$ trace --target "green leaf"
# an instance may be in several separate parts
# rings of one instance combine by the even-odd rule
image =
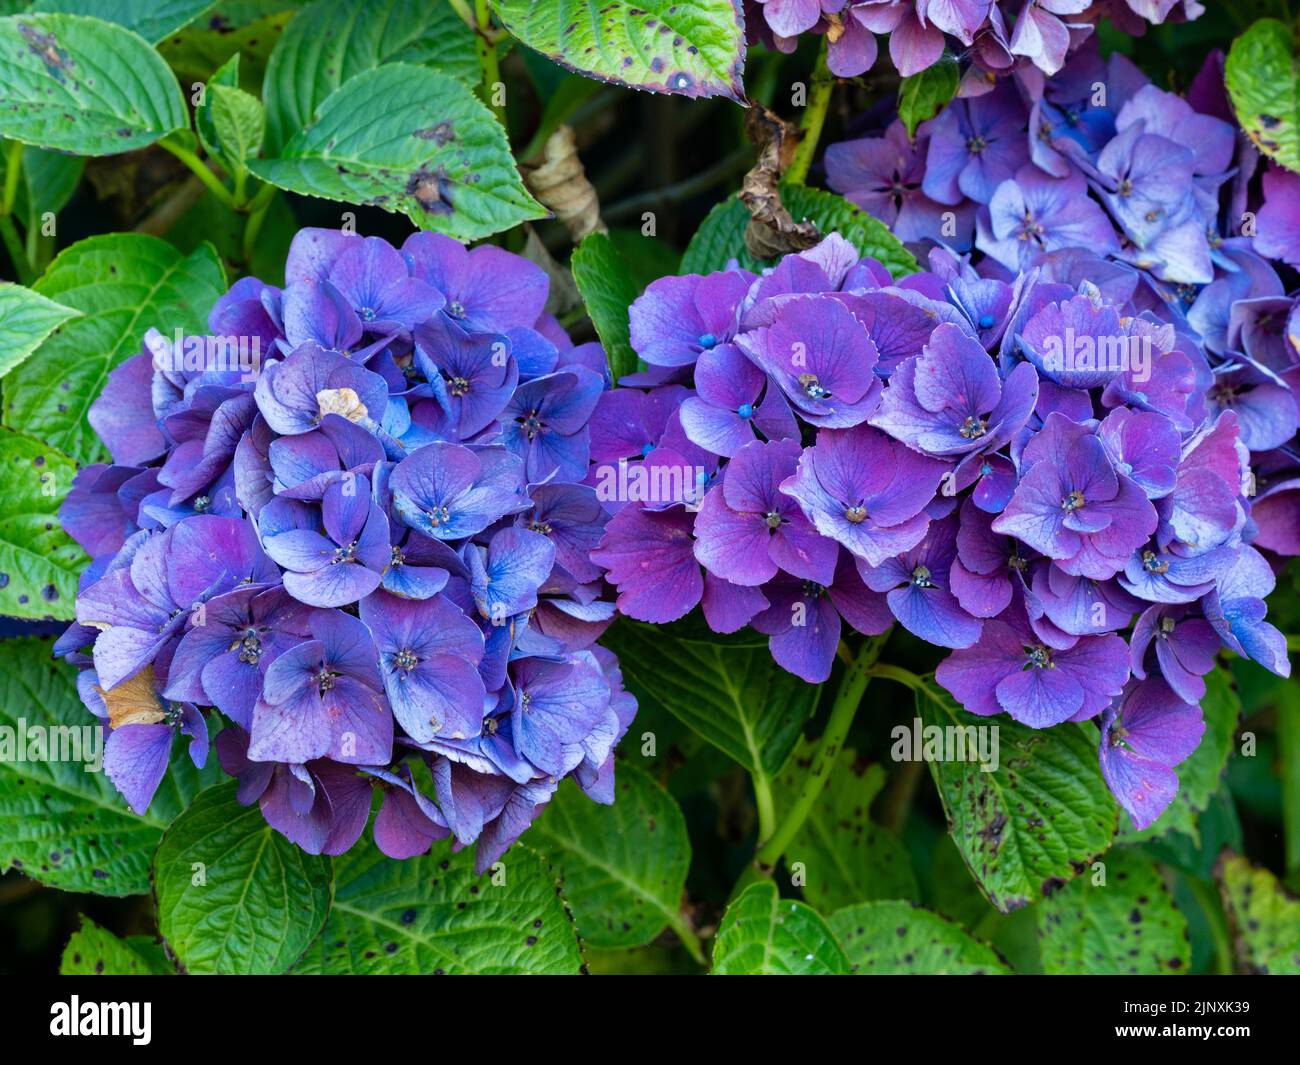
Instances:
[[[786,867],[798,861],[802,867],[802,891],[808,902],[827,914],[849,904],[878,899],[916,899],[919,892],[909,855],[898,837],[870,820],[870,805],[885,784],[885,772],[879,764],[868,764],[849,747],[841,750],[823,791],[785,853]],[[786,810],[795,800],[819,744],[804,739],[776,783],[775,792],[778,812]]]
[[[26,145],[22,151],[21,172],[14,212],[26,231],[42,229],[45,214],[56,215],[65,207],[75,192],[84,170],[85,160],[80,157],[67,155]],[[6,167],[5,153],[0,153],[0,177],[4,174]]]
[[[695,0],[687,5],[674,0],[554,0],[544,4],[531,0],[491,0],[503,27],[525,44],[569,69],[603,80],[640,89],[696,97],[721,96],[744,103],[742,76],[745,57],[744,20],[737,0]]]
[[[58,510],[76,475],[76,464],[68,457],[29,436],[0,427],[0,614],[18,618],[69,620],[73,619],[78,578],[90,559],[59,525]]]
[[[680,925],[680,904],[691,852],[685,821],[675,800],[646,773],[623,761],[616,767],[616,800],[611,807],[592,802],[572,781],[561,784],[554,799],[530,831],[529,843],[544,854],[560,877],[562,890],[572,909],[579,933],[590,946],[601,948],[627,948],[648,944],[669,925]]]
[[[774,664],[764,636],[751,631],[726,639],[680,623],[668,626],[645,624],[621,618],[607,633],[603,642],[619,655],[626,684],[644,707],[664,708],[759,779],[769,783],[779,773],[800,738],[802,726],[816,706],[819,688],[804,682]]]
[[[214,139],[217,157],[231,174],[246,170],[246,161],[257,155],[261,148],[265,125],[265,116],[261,102],[255,97],[239,88],[213,84],[208,90]]]
[[[903,901],[871,901],[839,909],[829,917],[830,928],[842,946],[855,974],[874,975],[1003,975],[1012,972],[993,949],[971,936],[957,924],[938,914]]]
[[[75,15],[43,14],[0,17],[0,136],[25,143],[85,155],[111,155],[143,147],[188,124],[188,118],[176,79],[159,54],[137,35],[112,23]]]
[[[717,975],[842,975],[851,972],[849,961],[827,923],[817,911],[802,902],[780,898],[776,887],[770,880],[752,884],[727,908],[717,934],[713,957],[713,973]]]
[[[247,21],[237,21],[224,15],[228,5],[223,4],[221,9],[209,19],[189,26],[159,43],[159,51],[187,90],[197,83],[210,81],[213,73],[237,54],[241,56],[239,87],[254,93],[261,92],[269,57],[296,12],[292,10],[270,10],[245,15]]]
[[[1206,725],[1205,734],[1193,755],[1178,766],[1179,790],[1174,800],[1152,825],[1141,831],[1134,830],[1126,815],[1121,818],[1123,829],[1118,840],[1124,843],[1147,841],[1176,831],[1187,835],[1195,846],[1199,846],[1198,819],[1218,790],[1233,746],[1233,740],[1241,710],[1240,700],[1232,686],[1232,676],[1224,666],[1218,666],[1206,676],[1207,691],[1201,705]]]
[[[302,954],[324,925],[331,902],[331,859],[307,853],[269,826],[258,805],[243,806],[236,800],[238,782],[232,781],[204,792],[167,829],[158,848],[153,867],[160,933],[190,973],[283,974]]]
[[[1140,854],[1118,847],[1105,856],[1105,884],[1094,884],[1092,875],[1080,877],[1043,901],[1037,910],[1041,958],[1047,974],[1101,975],[1187,973],[1191,958],[1186,921],[1175,905],[1157,866]]]
[[[140,352],[146,331],[153,326],[169,337],[179,328],[188,334],[206,332],[209,308],[226,289],[223,269],[213,247],[205,243],[187,257],[159,238],[129,233],[92,236],[63,250],[33,287],[41,294],[82,313],[43,343],[35,356],[9,375],[5,382],[4,424],[40,437],[84,465],[97,460],[104,451],[87,419],[89,408],[104,387],[110,371],[127,358]]]
[[[0,641],[0,869],[12,865],[42,883],[65,890],[117,896],[147,893],[150,889],[149,866],[163,830],[204,785],[222,776],[212,757],[202,774],[192,766],[183,744],[176,745],[171,765],[146,815],[133,814],[102,770],[101,727],[77,696],[75,668],[51,659],[51,642],[26,638]],[[44,750],[35,750],[34,725],[43,729]],[[24,752],[5,748],[25,736]],[[62,760],[46,758],[56,740]]]
[[[386,858],[373,845],[362,843],[336,860],[334,903],[326,926],[295,971],[308,974],[575,974],[583,963],[572,920],[557,890],[556,877],[536,853],[518,842],[484,877],[475,875],[473,848],[453,854],[441,844],[437,852],[403,861]]]
[[[207,242],[212,242],[224,262],[240,262],[244,272],[273,285],[283,285],[287,253],[298,228],[288,201],[288,194],[275,190],[249,261],[243,264],[243,241],[248,215],[234,210],[211,195],[202,195],[168,230],[164,239],[187,255]]]
[[[501,126],[467,86],[450,76],[405,63],[392,63],[361,74],[347,82],[320,106],[318,119],[291,139],[278,158],[252,161],[249,168],[262,179],[294,193],[377,206],[407,215],[416,225],[470,241],[548,214],[525,190]]]
[[[1001,716],[992,722],[965,712],[940,688],[927,684],[926,694],[918,694],[918,711],[925,726],[998,728],[998,762],[996,770],[986,773],[978,761],[935,760],[929,764],[942,799],[950,831],[971,872],[993,905],[1006,914],[1052,893],[1087,869],[1093,860],[1110,846],[1117,824],[1117,806],[1099,773],[1094,730],[1090,736],[1083,726],[1064,725],[1048,730],[1033,730]]]
[[[37,0],[30,9],[34,12],[54,12],[95,17],[133,31],[150,43],[156,44],[164,38],[182,28],[215,6],[216,0]]]
[[[318,0],[297,13],[273,51],[267,69],[264,92],[268,115],[267,151],[278,153],[297,133],[313,122],[322,103],[339,87],[356,76],[390,62],[406,62],[428,67],[472,86],[478,83],[480,76],[474,33],[446,0],[368,0],[364,5],[352,0]]]
[[[571,264],[572,273],[603,346],[615,381],[637,369],[638,358],[630,343],[628,309],[639,293],[626,262],[607,234],[597,232],[587,235],[573,254]]]
[[[822,190],[789,184],[781,188],[782,201],[796,221],[811,219],[824,236],[836,231],[853,244],[862,255],[874,257],[887,267],[895,279],[916,272],[918,267],[915,259],[885,225],[842,197]],[[749,253],[744,242],[744,234],[750,215],[742,203],[734,195],[713,208],[689,242],[681,263],[681,273],[704,274],[725,269],[728,260],[735,258],[743,268],[757,271],[773,264],[775,260],[758,260]]]
[[[1289,27],[1278,19],[1266,18],[1256,22],[1233,42],[1225,64],[1225,81],[1241,127],[1260,150],[1281,165],[1293,171],[1300,171],[1300,76]]]
[[[1244,856],[1225,855],[1219,871],[1221,891],[1233,929],[1238,962],[1243,971],[1255,974],[1300,975],[1300,901],[1288,893],[1270,871],[1253,865]]]
[[[72,936],[64,950],[59,969],[60,975],[86,976],[91,975],[157,975],[174,973],[174,968],[168,961],[164,952],[146,937],[136,936],[123,939],[100,927],[83,914],[80,919],[80,927]]]
[[[63,306],[24,286],[4,282],[0,282],[0,378],[27,359],[52,332],[69,319],[80,314],[74,309]]]
[[[902,79],[898,97],[898,114],[906,127],[909,138],[914,138],[918,127],[921,123],[933,117],[952,100],[958,88],[959,76],[958,64],[952,57],[945,55],[940,60],[921,72]]]

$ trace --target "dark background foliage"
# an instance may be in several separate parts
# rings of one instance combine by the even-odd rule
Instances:
[[[584,82],[569,122],[615,240],[642,285],[676,269],[682,249],[710,208],[735,189],[755,155],[743,129],[742,109],[722,99],[694,101]],[[1255,757],[1232,756],[1220,796],[1201,820],[1202,844],[1161,840],[1142,847],[1177,870],[1174,898],[1189,922],[1193,971],[1212,971],[1222,962],[1210,871],[1221,847],[1232,847],[1300,889],[1300,869],[1287,867],[1278,719],[1285,713],[1300,719],[1300,691],[1248,662],[1234,661],[1231,668],[1244,711],[1237,734],[1254,733],[1259,747]],[[176,158],[157,147],[91,161],[75,197],[60,216],[59,247],[96,233],[140,228],[159,233],[185,250],[211,238],[230,260],[273,283],[294,230],[305,225],[338,226],[341,210],[355,210],[357,230],[399,243],[411,229],[406,217],[286,194],[275,202],[250,265],[233,255],[234,237],[223,237],[222,218]],[[694,856],[686,888],[697,929],[715,927],[754,846],[755,815],[746,773],[671,716],[644,709],[626,743],[646,732],[656,733],[657,753],[645,765],[682,805]],[[1024,972],[1038,968],[1035,923],[1030,910],[1002,916],[984,902],[947,834],[939,799],[921,764],[897,765],[871,811],[878,822],[898,830],[918,876],[918,901],[969,926]],[[0,975],[52,973],[82,914],[120,936],[156,933],[151,898],[115,899],[59,892],[11,871],[0,874]],[[1214,3],[1197,23],[1156,28],[1139,41],[1104,32],[1102,48],[1126,51],[1159,85],[1183,89],[1212,48],[1224,46],[1258,15],[1275,13],[1276,3]],[[529,143],[541,116],[541,99],[576,77],[517,45],[502,64],[510,98],[511,140],[517,150]],[[880,129],[894,117],[897,78],[885,62],[836,95],[821,144]],[[876,681],[857,717],[848,744],[870,760],[889,764],[890,728],[913,720],[915,705],[905,689]],[[817,43],[807,39],[791,56],[751,50],[745,79],[751,97],[796,120],[791,85],[809,76]],[[670,936],[638,950],[590,956],[593,971],[694,971],[689,959]],[[1300,632],[1300,606],[1294,565],[1271,600],[1271,618],[1284,632]],[[884,657],[921,673],[934,667],[934,650],[899,631]],[[572,246],[565,228],[553,220],[535,225],[540,238],[561,261]],[[2,621],[0,636],[55,634],[61,624]],[[655,236],[641,234],[645,211],[654,214]],[[504,239],[513,251],[522,249],[518,229]],[[0,278],[14,279],[8,263],[0,258]],[[576,316],[570,323],[578,333],[591,326]],[[810,183],[820,184],[816,165]]]

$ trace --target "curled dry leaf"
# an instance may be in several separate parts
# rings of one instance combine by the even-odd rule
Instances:
[[[607,228],[600,218],[600,206],[595,188],[587,177],[577,150],[572,128],[561,124],[545,142],[540,163],[524,169],[525,183],[538,201],[551,210],[569,231],[575,245],[592,232],[606,232]]]
[[[816,225],[808,220],[796,221],[781,201],[780,176],[791,161],[801,136],[800,131],[767,108],[755,104],[746,114],[746,131],[759,150],[757,163],[745,176],[739,197],[752,216],[745,233],[746,248],[757,258],[766,259],[811,248],[821,237]]]

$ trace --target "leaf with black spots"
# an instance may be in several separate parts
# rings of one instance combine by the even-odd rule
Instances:
[[[1080,877],[1041,903],[1038,909],[1040,951],[1044,969],[1048,974],[1119,975],[1187,973],[1191,959],[1186,920],[1176,907],[1158,867],[1138,852],[1119,847],[1106,854],[1103,871]]]
[[[744,101],[742,77],[745,58],[744,19],[740,0],[548,0],[492,0],[492,5],[503,26],[520,41],[563,66],[598,79],[635,88],[694,97],[724,96],[739,103]]]
[[[958,925],[942,916],[904,901],[874,901],[849,906],[836,911],[829,919],[830,926],[847,955],[853,973],[861,975],[901,975],[921,973],[928,975],[1008,975],[1011,971],[992,948],[974,938]]]

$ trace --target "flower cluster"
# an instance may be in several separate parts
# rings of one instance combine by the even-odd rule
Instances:
[[[824,159],[830,186],[893,227],[901,239],[975,250],[1002,267],[1006,279],[1031,266],[1037,255],[1067,247],[1084,247],[1131,264],[1172,285],[1208,284],[1228,255],[1223,235],[1240,226],[1240,203],[1221,204],[1220,191],[1242,170],[1243,160],[1234,165],[1238,141],[1223,101],[1221,56],[1211,60],[1187,99],[1159,88],[1118,52],[1103,62],[1094,47],[1084,47],[1050,80],[1033,69],[992,85],[981,95],[956,100],[919,128],[913,144],[898,120],[881,135],[830,145]]]
[[[441,235],[417,233],[402,246],[333,230],[305,229],[292,241],[283,289],[244,278],[212,307],[206,336],[148,334],[144,351],[115,368],[89,416],[114,461],[82,469],[60,514],[64,525],[94,558],[80,585],[76,620],[57,648],[79,665],[82,700],[109,727],[104,769],[135,810],[145,810],[165,773],[177,732],[190,736],[190,754],[201,766],[216,708],[225,727],[215,739],[222,766],[273,827],[312,853],[343,853],[365,830],[374,788],[383,793],[373,832],[380,849],[397,858],[423,853],[438,838],[476,845],[479,869],[489,866],[529,824],[568,774],[596,801],[613,801],[613,750],[636,712],[613,655],[594,644],[614,615],[589,556],[608,517],[587,478],[591,414],[609,381],[599,345],[575,345],[544,308],[549,280],[535,264],[488,245],[471,251]]]
[[[1215,652],[1223,645],[1284,676],[1289,671],[1283,636],[1263,618],[1274,575],[1261,549],[1265,526],[1252,512],[1252,460],[1267,462],[1278,440],[1252,437],[1262,407],[1280,436],[1294,434],[1297,414],[1291,397],[1237,379],[1135,269],[1076,249],[1048,254],[1009,281],[982,274],[946,250],[934,250],[927,271],[899,279],[834,235],[758,276],[735,267],[714,275],[662,278],[631,309],[631,337],[648,369],[600,398],[592,424],[593,459],[637,464],[658,492],[619,505],[592,557],[607,569],[622,613],[654,623],[676,620],[698,604],[714,632],[751,627],[765,634],[776,662],[811,683],[828,679],[844,623],[867,635],[895,623],[949,653],[936,679],[973,714],[1002,714],[1036,728],[1103,716],[1102,762],[1110,785],[1139,826],[1154,820],[1177,790],[1173,767],[1197,746],[1203,726],[1198,705]]]
[[[875,34],[888,34],[889,56],[901,77],[920,73],[939,61],[947,48],[961,52],[969,61],[965,82],[971,86],[1030,64],[1050,75],[1060,69],[1070,51],[1089,38],[1098,19],[1107,17],[1128,36],[1141,36],[1147,25],[1197,18],[1205,8],[1196,0],[898,0],[745,0],[746,18],[750,39],[785,52],[793,51],[800,33],[826,35],[828,68],[839,77],[855,77],[872,68],[879,54]]]

